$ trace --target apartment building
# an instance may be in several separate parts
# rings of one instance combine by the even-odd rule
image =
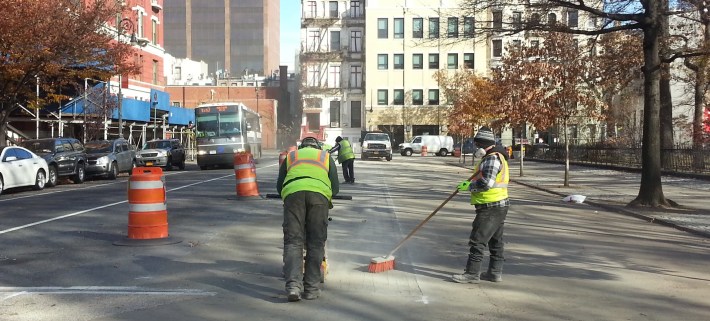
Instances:
[[[173,0],[165,2],[165,47],[174,57],[183,57],[197,61],[204,61],[208,64],[210,76],[217,78],[238,77],[245,74],[257,74],[267,76],[279,71],[280,39],[280,1],[274,0]]]
[[[301,78],[300,98],[303,111],[300,136],[314,136],[333,145],[336,136],[341,136],[353,142],[358,140],[364,127],[363,116],[365,101],[365,16],[365,0],[332,1],[314,0],[302,0],[301,38],[299,62],[299,71]]]

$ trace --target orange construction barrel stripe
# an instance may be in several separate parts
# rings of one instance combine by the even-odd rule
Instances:
[[[234,154],[234,167],[236,179],[236,191],[238,197],[242,197],[259,196],[256,174],[256,170],[252,154],[248,152],[241,152]]]
[[[128,201],[129,205],[128,234],[128,239],[153,239],[168,238],[167,208],[166,193],[162,169],[155,167],[138,167],[133,169],[132,175],[129,177],[128,186]]]

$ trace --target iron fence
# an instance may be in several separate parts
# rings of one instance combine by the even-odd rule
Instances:
[[[642,168],[642,151],[640,147],[629,147],[625,148],[613,147],[581,146],[570,146],[569,153],[571,162],[581,163],[593,165],[618,166],[619,167],[638,168]],[[702,149],[695,149],[678,146],[677,148],[667,149],[662,149],[661,154],[661,170],[669,172],[704,174],[710,174],[710,149],[706,148]],[[544,147],[534,146],[528,151],[526,151],[526,158],[554,161],[564,161],[565,157],[565,146],[554,146]]]

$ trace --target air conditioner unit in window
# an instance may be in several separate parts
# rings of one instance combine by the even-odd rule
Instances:
[[[340,126],[339,122],[331,122],[330,125],[330,127],[338,127]]]

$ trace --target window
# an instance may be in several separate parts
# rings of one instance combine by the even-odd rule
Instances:
[[[428,92],[428,105],[439,105],[439,90],[437,89],[430,89]]]
[[[358,53],[362,51],[362,31],[351,31],[351,37],[350,46],[349,50],[352,52],[358,52]]]
[[[404,90],[402,89],[395,89],[393,92],[393,104],[396,105],[404,105]]]
[[[404,38],[404,19],[402,18],[394,18],[394,38],[396,39],[400,39]]]
[[[377,97],[378,105],[388,105],[388,91],[385,89],[379,89],[377,92]]]
[[[358,65],[351,65],[350,69],[350,87],[353,88],[361,88],[362,86],[362,66]]]
[[[517,29],[521,29],[522,27],[522,13],[520,12],[513,12],[512,15],[512,20],[513,28]]]
[[[457,69],[458,67],[458,54],[456,53],[449,53],[447,56],[447,68],[450,69]]]
[[[557,23],[557,18],[555,13],[549,13],[548,16],[548,24],[551,25],[556,25]]]
[[[404,54],[394,54],[393,57],[393,68],[396,69],[404,69]]]
[[[361,101],[351,101],[351,105],[350,112],[351,118],[350,127],[353,128],[361,127],[362,125],[362,108]]]
[[[387,39],[388,37],[388,23],[387,18],[379,18],[377,19],[378,25],[378,38],[381,39]]]
[[[172,105],[174,107],[181,107],[181,103],[179,102],[173,102]]]
[[[412,68],[415,69],[423,69],[423,54],[413,54],[412,57],[412,61],[413,65]]]
[[[316,18],[317,16],[317,6],[316,1],[309,1],[308,4],[308,11],[306,14],[306,18]]]
[[[578,11],[576,10],[571,10],[567,12],[568,16],[568,27],[574,28],[578,27]]]
[[[339,17],[338,6],[338,2],[336,1],[329,1],[329,17],[333,18],[337,18]]]
[[[464,22],[463,37],[468,38],[473,38],[475,33],[475,21],[473,17],[464,17]]]
[[[158,31],[157,22],[156,20],[152,20],[152,43],[153,45],[157,45],[158,43]]]
[[[531,40],[531,47],[536,48],[540,47],[539,46],[539,40]]]
[[[518,49],[521,47],[521,40],[517,39],[516,40],[512,40],[512,44],[513,48]]]
[[[311,65],[312,66],[308,66],[308,75],[307,84],[312,87],[319,86],[319,79],[320,71],[319,66],[315,66]]]
[[[331,88],[339,88],[340,86],[340,67],[339,65],[337,66],[330,66],[329,68],[328,81],[328,87]]]
[[[498,29],[502,28],[502,11],[494,11],[492,12],[493,24],[493,28],[498,28]]]
[[[531,25],[539,25],[540,23],[540,18],[541,20],[540,14],[536,13],[532,13],[529,20]]]
[[[388,69],[388,55],[386,54],[378,54],[378,69],[380,70],[384,70]]]
[[[319,131],[320,129],[320,113],[307,113],[306,115],[306,119],[308,126],[309,131],[314,132]]]
[[[412,24],[412,31],[413,29],[412,37],[415,38],[423,38],[423,18],[414,18]]]
[[[152,63],[152,84],[157,85],[158,83],[158,62],[157,60],[153,60]]]
[[[421,89],[415,89],[413,90],[412,91],[412,104],[415,105],[423,105],[423,90]]]
[[[340,118],[341,114],[340,109],[340,101],[330,101],[330,127],[340,127]]]
[[[453,17],[449,17],[447,23],[447,37],[450,38],[458,38],[458,18]]]
[[[502,56],[502,40],[498,39],[494,40],[492,40],[492,53],[493,57],[498,57],[498,58]]]
[[[429,18],[429,38],[439,38],[439,18]]]
[[[317,31],[309,31],[308,51],[309,51],[313,52],[318,51],[318,47],[320,36],[320,31],[315,30]]]
[[[136,36],[139,38],[143,38],[143,16],[144,16],[143,12],[139,11],[137,11],[137,23],[135,27],[136,27]]]
[[[350,16],[354,18],[363,16],[362,15],[362,11],[361,2],[357,0],[352,0],[350,4]]]
[[[463,54],[464,56],[463,60],[464,64],[464,68],[469,69],[474,69],[474,54],[472,53],[465,53]]]
[[[439,67],[439,54],[429,54],[429,69],[438,69]]]
[[[340,35],[340,31],[330,31],[330,51],[337,51],[341,50]]]

